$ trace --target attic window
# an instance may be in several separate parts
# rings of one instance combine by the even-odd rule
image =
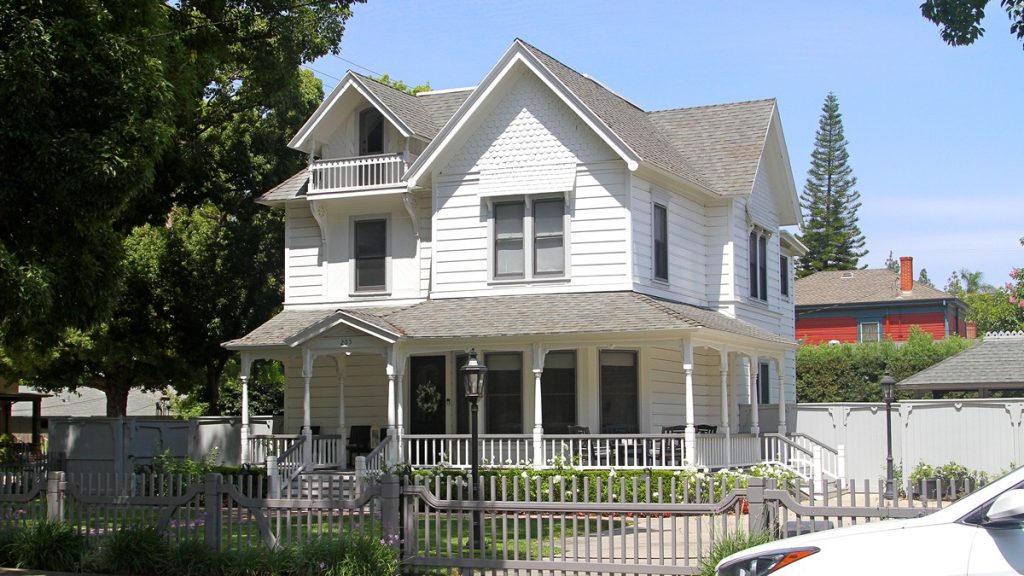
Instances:
[[[361,156],[376,154],[382,154],[384,151],[383,138],[383,118],[380,112],[374,108],[369,108],[360,112],[359,117],[359,147]]]

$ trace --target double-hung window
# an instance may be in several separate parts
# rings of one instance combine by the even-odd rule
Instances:
[[[756,229],[750,232],[748,248],[750,297],[760,300],[767,300],[767,235]]]
[[[653,207],[653,223],[654,267],[654,278],[660,281],[667,282],[669,278],[668,265],[668,241],[667,210],[666,206],[655,203]]]
[[[497,280],[560,278],[566,276],[565,223],[565,201],[563,197],[542,197],[497,202],[493,203],[493,242],[492,246],[493,278]]]
[[[790,272],[789,259],[790,258],[784,255],[780,255],[780,293],[784,296],[790,296],[789,288]]]
[[[878,322],[864,322],[860,324],[860,342],[878,342],[881,340],[880,333],[880,327]]]
[[[383,292],[387,290],[386,264],[387,256],[387,218],[376,218],[355,221],[353,226],[354,232],[353,268],[355,292]]]

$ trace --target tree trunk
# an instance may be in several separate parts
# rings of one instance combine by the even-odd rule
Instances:
[[[104,391],[106,398],[106,413],[107,417],[126,416],[128,399],[131,388],[128,386],[123,386],[107,382],[108,384]]]

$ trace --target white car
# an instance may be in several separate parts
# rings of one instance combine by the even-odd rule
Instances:
[[[788,538],[750,548],[723,559],[715,569],[718,576],[760,576],[777,573],[781,576],[856,574],[860,576],[888,574],[941,576],[948,575],[981,575],[1024,574],[1024,466],[943,509],[921,518],[875,522]]]

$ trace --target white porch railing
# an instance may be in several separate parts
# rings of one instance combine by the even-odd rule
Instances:
[[[409,164],[415,160],[415,156],[402,153],[398,154],[383,154],[339,159],[317,160],[310,165],[311,176],[309,193],[313,195],[318,193],[347,192],[399,185],[403,183],[402,178]]]
[[[277,457],[280,469],[284,470],[290,463],[286,461],[285,454],[289,459],[294,457],[299,465],[303,464],[301,447],[304,443],[304,436],[300,434],[292,435],[277,434],[253,436],[248,439],[248,445],[251,463],[264,463],[267,457],[273,456]],[[312,437],[312,467],[317,468],[327,468],[339,465],[338,458],[341,442],[341,435],[317,435]]]
[[[793,433],[789,437],[794,443],[811,451],[812,459],[816,458],[815,451],[820,450],[821,471],[825,478],[832,480],[839,480],[845,478],[844,459],[841,453],[842,447],[840,446],[838,450],[834,449],[811,436],[800,433]]]
[[[582,469],[607,469],[678,468],[688,461],[694,465],[715,468],[749,466],[761,462],[761,447],[758,437],[747,434],[738,434],[734,436],[697,434],[694,458],[685,458],[685,437],[680,434],[592,434],[587,435],[545,435],[541,438],[543,462],[533,463],[533,437],[529,435],[481,435],[479,439],[481,464],[487,466],[503,466],[523,464],[545,467],[561,465]],[[404,435],[403,439],[405,460],[414,468],[432,467],[441,463],[457,468],[471,467],[470,453],[471,439],[470,435]]]
[[[467,468],[471,466],[471,435],[404,435],[403,440],[405,461],[414,468],[431,467],[444,462],[448,465],[459,468]],[[533,456],[531,435],[500,435],[484,434],[479,436],[480,464],[499,466],[530,463]]]

